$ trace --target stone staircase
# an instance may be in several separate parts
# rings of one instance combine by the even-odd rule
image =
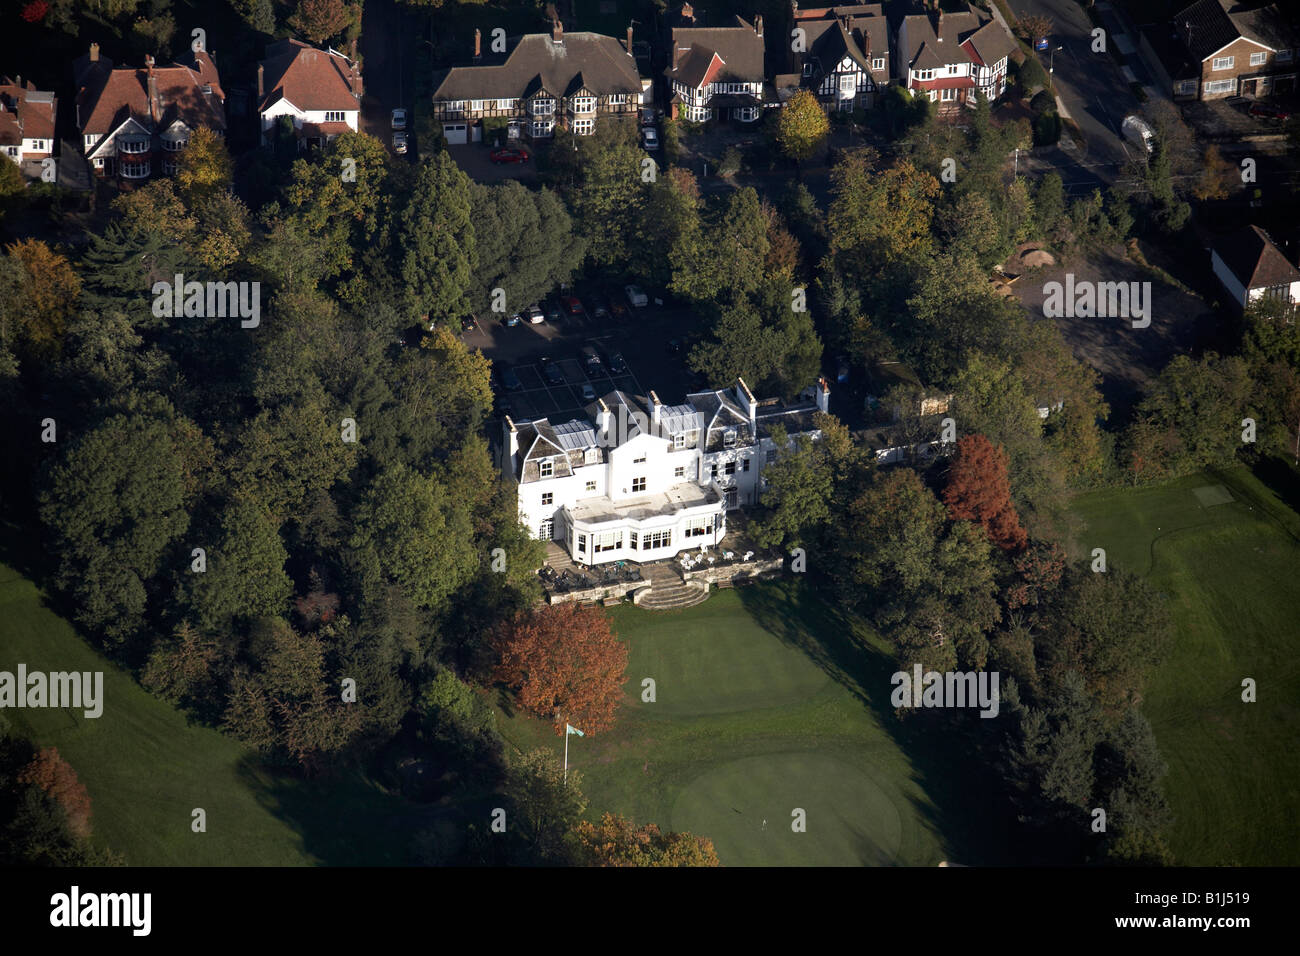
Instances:
[[[638,607],[651,610],[673,610],[698,605],[708,599],[710,593],[704,589],[682,583],[674,585],[656,585],[646,592],[637,603]]]
[[[688,584],[684,581],[676,566],[667,563],[643,566],[643,572],[652,583],[652,587],[640,595],[636,603],[641,608],[652,610],[673,610],[698,605],[709,598],[708,590]]]

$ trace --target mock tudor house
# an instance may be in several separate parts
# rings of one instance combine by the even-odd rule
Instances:
[[[719,544],[726,533],[727,511],[758,502],[763,467],[777,458],[772,428],[782,425],[790,438],[802,434],[816,439],[821,435],[814,423],[815,412],[828,410],[829,388],[824,378],[790,405],[775,399],[757,400],[741,378],[729,389],[691,393],[683,405],[664,405],[652,390],[644,397],[613,390],[585,408],[588,418],[553,425],[545,418],[517,425],[506,417],[502,469],[518,483],[519,517],[537,539],[558,541],[574,561],[589,565],[624,559],[642,562],[671,558],[681,551]]]
[[[880,3],[821,8],[799,9],[798,0],[792,0],[792,36],[789,68],[802,87],[811,90],[826,111],[850,111],[856,108],[871,108],[879,91],[890,81],[888,25]]]
[[[572,131],[575,135],[592,135],[598,122],[623,117],[634,118],[641,106],[652,103],[651,80],[641,78],[632,49],[632,30],[629,26],[625,46],[613,37],[587,32],[565,33],[561,21],[555,19],[550,34],[530,34],[506,39],[504,51],[483,53],[481,31],[475,30],[474,65],[446,69],[434,77],[433,114],[448,145],[482,141],[485,121],[503,121],[509,139],[546,139],[554,136],[556,129]]]
[[[1222,238],[1213,244],[1211,252],[1211,267],[1237,309],[1242,312],[1248,304],[1267,298],[1281,300],[1294,306],[1300,304],[1300,271],[1262,229],[1253,225]]]
[[[1172,20],[1146,26],[1141,33],[1142,48],[1154,70],[1175,98],[1210,100],[1236,96],[1257,97],[1296,90],[1296,61],[1300,54],[1300,26],[1295,8],[1278,2],[1263,3],[1240,0],[1199,0],[1176,13]]]
[[[74,63],[76,120],[84,154],[98,176],[115,177],[121,185],[144,181],[157,173],[174,174],[179,156],[195,130],[203,126],[224,137],[226,129],[225,97],[214,61],[203,48],[189,50],[171,66],[157,67],[152,56],[145,56],[143,68],[115,68],[112,60],[100,55],[98,43],[91,43],[88,53]]]
[[[685,4],[676,12],[671,31],[669,65],[665,72],[668,86],[671,117],[699,123],[714,120],[730,120],[748,124],[759,119],[767,101],[776,105],[775,98],[766,94],[765,46],[762,17],[758,15],[752,25],[738,16],[732,16],[726,26],[714,27],[698,26],[691,4]]]
[[[257,95],[261,126],[261,140],[264,145],[270,141],[272,130],[285,116],[291,118],[299,148],[322,147],[346,130],[357,131],[363,91],[361,75],[356,64],[345,55],[331,48],[322,50],[295,39],[285,39],[268,46],[266,59],[259,62],[257,73]]]
[[[906,16],[900,21],[895,49],[898,81],[916,95],[925,95],[944,112],[975,105],[979,91],[992,103],[1005,91],[1008,57],[1015,48],[1015,41],[998,21],[970,6],[963,12],[946,13],[936,5],[926,13]]]
[[[21,166],[25,162],[41,160],[52,156],[55,133],[56,98],[53,92],[37,90],[30,81],[24,85],[20,76],[14,79],[0,76],[0,152]]]

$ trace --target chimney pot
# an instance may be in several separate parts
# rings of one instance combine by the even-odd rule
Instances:
[[[763,37],[763,19],[761,14],[758,14],[755,19],[755,31],[758,37]]]
[[[89,50],[89,60],[93,63],[98,62],[99,58],[99,44],[96,42],[91,42]]]
[[[562,22],[558,16],[553,20],[552,38],[554,43],[563,43],[563,27]]]
[[[476,28],[474,32],[474,55],[475,61],[481,57],[481,32],[479,28]]]

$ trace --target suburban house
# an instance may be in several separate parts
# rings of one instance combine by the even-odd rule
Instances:
[[[1015,41],[997,20],[972,7],[963,12],[946,13],[936,7],[933,11],[903,17],[899,25],[895,50],[897,59],[897,80],[916,95],[925,95],[943,111],[951,111],[963,106],[974,107],[979,91],[992,103],[1005,91],[1008,57],[1016,47]]]
[[[593,134],[597,122],[606,118],[635,117],[640,107],[652,103],[651,80],[641,78],[632,49],[632,31],[629,27],[625,46],[613,37],[588,32],[566,33],[557,18],[549,34],[532,34],[506,39],[504,51],[483,53],[481,33],[475,29],[474,65],[447,69],[434,77],[433,114],[448,145],[482,141],[485,129],[504,128],[508,139],[547,139],[558,129],[581,135]]]
[[[1294,306],[1300,303],[1300,271],[1262,229],[1253,225],[1215,241],[1211,250],[1211,264],[1214,273],[1226,290],[1229,298],[1240,311],[1248,304],[1266,298],[1285,301]]]
[[[30,81],[24,85],[20,76],[15,79],[0,76],[0,152],[21,166],[26,162],[42,160],[51,156],[54,149],[56,98],[53,92],[37,90]]]
[[[827,111],[850,111],[856,108],[872,108],[878,93],[890,80],[888,25],[880,3],[800,10],[797,0],[792,0],[792,34],[789,70],[798,78],[801,86],[812,91]]]
[[[519,517],[537,539],[558,541],[576,563],[598,564],[619,559],[653,561],[672,557],[682,550],[718,545],[726,533],[726,511],[757,503],[762,486],[761,470],[778,455],[771,429],[780,424],[790,436],[821,436],[814,423],[815,412],[828,410],[829,388],[824,378],[790,405],[775,399],[757,400],[742,379],[729,389],[691,393],[683,405],[664,405],[652,390],[644,397],[613,390],[584,409],[588,417],[554,425],[545,418],[517,425],[505,418],[502,469],[518,483]]]
[[[1283,3],[1247,3],[1242,0],[1199,0],[1178,12],[1171,21],[1145,26],[1141,34],[1142,50],[1156,74],[1177,99],[1220,99],[1233,96],[1257,97],[1296,90],[1296,59],[1300,54],[1300,34],[1294,9],[1283,12]]]
[[[116,177],[121,184],[143,181],[158,173],[173,174],[179,157],[194,131],[203,126],[224,137],[226,129],[225,97],[213,59],[203,48],[187,50],[173,65],[157,67],[152,56],[145,56],[143,68],[115,68],[112,60],[100,55],[98,43],[91,43],[88,53],[74,63],[76,120],[84,154],[98,176]]]
[[[322,147],[346,130],[357,131],[362,97],[362,80],[356,64],[345,55],[331,48],[321,50],[294,39],[285,39],[268,46],[266,59],[259,62],[257,73],[257,97],[261,126],[261,140],[264,145],[270,141],[272,129],[286,116],[291,119],[300,148],[313,146]]]
[[[696,25],[695,13],[690,4],[684,4],[676,14],[670,37],[670,59],[665,74],[668,86],[671,117],[698,123],[716,119],[749,123],[758,120],[768,100],[776,106],[776,97],[766,95],[765,47],[762,16],[757,16],[753,25],[734,15],[726,26],[708,27]]]

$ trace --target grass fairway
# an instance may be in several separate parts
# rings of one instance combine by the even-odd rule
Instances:
[[[104,671],[103,716],[87,720],[80,711],[45,709],[6,709],[3,714],[13,727],[39,744],[56,746],[87,787],[93,804],[93,840],[123,854],[130,865],[296,865],[329,862],[406,862],[401,840],[382,827],[400,805],[357,776],[317,785],[265,773],[243,745],[210,729],[189,725],[182,714],[149,694],[84,643],[69,624],[46,607],[34,583],[0,563],[0,670],[14,671],[21,661],[32,671]],[[206,810],[207,832],[191,833],[191,810]]]
[[[897,722],[888,702],[893,661],[874,634],[821,601],[808,586],[789,579],[714,593],[706,603],[674,613],[649,611],[624,605],[611,613],[615,632],[631,646],[624,706],[613,732],[570,741],[570,767],[582,771],[592,819],[607,810],[713,839],[723,865],[934,865],[943,860],[1004,864],[1016,858],[1015,831],[995,797],[987,771],[966,761],[961,741],[926,732],[922,721]],[[516,747],[564,749],[548,723],[516,715],[500,720],[502,732]],[[806,832],[792,831],[794,809],[806,812]],[[655,701],[643,701],[645,678],[654,679]]]
[[[1170,770],[1164,786],[1176,817],[1170,836],[1177,863],[1189,865],[1294,865],[1300,862],[1300,777],[1294,751],[1300,732],[1300,670],[1295,655],[1300,588],[1300,517],[1268,486],[1244,468],[1216,474],[1199,474],[1157,488],[1102,491],[1079,497],[1073,509],[1086,525],[1078,540],[1085,552],[1104,547],[1109,565],[1142,573],[1169,598],[1176,636],[1147,691],[1144,707]],[[1258,683],[1258,703],[1243,704],[1241,682],[1249,676]]]

